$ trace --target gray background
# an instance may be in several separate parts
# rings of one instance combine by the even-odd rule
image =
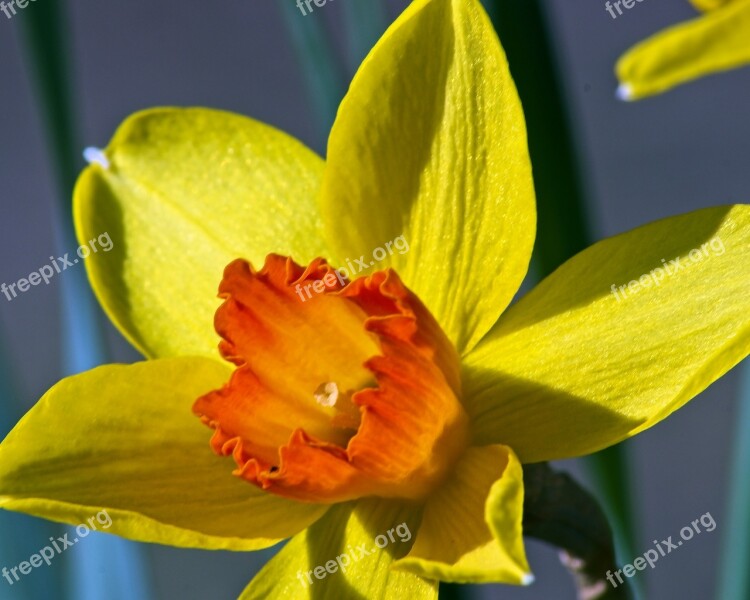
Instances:
[[[646,0],[614,21],[605,10],[603,0],[547,0],[558,58],[566,81],[574,127],[587,168],[588,202],[597,237],[607,236],[659,218],[711,205],[748,201],[750,126],[747,114],[750,68],[710,77],[657,98],[627,105],[614,100],[613,61],[630,45],[661,28],[696,14],[686,0]],[[235,0],[213,3],[190,0],[131,1],[119,3],[72,0],[68,3],[78,107],[85,144],[104,146],[120,121],[135,110],[156,105],[203,105],[237,111],[275,125],[320,150],[310,101],[276,1]],[[702,514],[710,511],[719,525],[714,532],[699,536],[640,576],[649,583],[652,598],[711,599],[717,572],[720,538],[732,525],[723,521],[737,382],[735,371],[669,419],[626,444],[633,455],[640,522],[640,547],[645,551],[654,539],[671,535]],[[0,13],[0,282],[12,282],[45,264],[55,249],[52,237],[54,188],[19,29],[22,11],[10,22]],[[10,303],[0,296],[0,324],[12,351],[11,361],[29,405],[56,381],[59,358],[58,284],[37,287]],[[152,546],[147,549],[159,598],[205,599],[235,598],[259,563],[251,555],[178,550]],[[573,588],[553,549],[530,541],[529,555],[538,583],[527,589],[487,587],[473,591],[476,598],[573,599]],[[334,37],[343,3],[363,0],[336,0],[306,17],[325,19]],[[136,356],[112,331],[111,344],[118,361],[134,361]],[[390,1],[391,19],[407,3]],[[563,465],[580,474],[580,466],[572,461]],[[0,582],[0,597],[10,593]]]

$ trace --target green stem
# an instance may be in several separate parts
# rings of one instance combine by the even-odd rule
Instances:
[[[345,31],[347,50],[351,69],[355,70],[374,46],[386,29],[387,23],[385,8],[381,0],[348,0],[341,5],[345,21]]]
[[[21,20],[32,65],[31,71],[35,77],[35,83],[41,99],[39,107],[48,136],[51,154],[54,158],[53,165],[60,189],[65,191],[60,195],[66,215],[69,210],[69,192],[73,187],[79,166],[77,158],[79,145],[75,134],[76,128],[75,123],[71,88],[69,83],[71,79],[66,59],[68,55],[61,24],[65,22],[61,2],[52,2],[34,6],[32,11],[24,12]]]
[[[592,244],[591,226],[586,216],[584,188],[575,140],[568,122],[568,108],[563,92],[563,87],[554,59],[555,54],[539,0],[493,0],[490,13],[508,58],[511,71],[520,95],[525,113],[537,200],[538,224],[535,259],[545,277],[569,258]]]
[[[538,231],[533,261],[543,278],[568,259],[591,244],[593,240],[585,209],[583,175],[573,134],[568,122],[568,112],[541,1],[537,0],[492,0],[489,4],[489,11],[509,60],[510,67],[521,98],[527,122],[529,145],[537,197]],[[628,457],[623,446],[619,445],[590,456],[586,460],[614,529],[620,556],[627,558],[634,556],[633,515]]]
[[[18,513],[0,510],[0,566],[16,564],[23,557],[37,551],[39,541],[61,533],[58,525]],[[0,329],[0,440],[4,439],[23,414],[20,389],[12,363],[11,354],[6,351],[5,332]],[[13,597],[19,600],[30,600],[34,598],[47,598],[52,597],[61,584],[60,569],[52,568],[46,577],[29,578],[23,582]],[[1,580],[0,585],[4,587],[5,581]]]
[[[337,59],[324,30],[322,21],[316,12],[302,15],[293,2],[286,0],[281,1],[277,0],[299,60],[317,119],[317,133],[321,140],[325,140],[335,119],[339,104],[345,93],[346,87],[346,79],[343,68]]]
[[[729,506],[723,532],[723,547],[721,555],[721,567],[717,598],[724,600],[747,600],[750,596],[750,416],[750,358],[740,366],[741,372],[739,411],[736,421],[735,448],[733,455],[733,463]]]
[[[59,200],[56,243],[59,251],[66,252],[77,246],[70,212],[72,191],[81,165],[80,146],[76,135],[75,116],[70,73],[66,59],[69,55],[65,35],[68,29],[65,25],[64,3],[59,1],[36,4],[21,17],[39,99],[39,107],[45,127],[59,191]],[[70,564],[68,594],[78,600],[85,600],[106,597],[118,600],[128,597],[151,598],[140,547],[131,542],[102,534],[94,534],[78,552]],[[61,352],[63,375],[77,373],[106,362],[106,348],[102,314],[89,287],[84,269],[76,269],[60,280],[63,335]],[[106,577],[91,577],[92,572],[103,573]]]
[[[66,58],[69,54],[64,34],[66,18],[61,1],[35,5],[32,10],[24,12],[22,22],[35,85],[38,92],[39,108],[47,135],[53,171],[57,180],[58,196],[56,227],[56,244],[59,251],[68,252],[77,246],[72,220],[70,216],[72,191],[82,162],[76,124],[70,71]],[[63,328],[62,371],[66,375],[89,369],[106,362],[106,346],[103,329],[103,317],[82,268],[70,272],[60,283],[62,298]]]

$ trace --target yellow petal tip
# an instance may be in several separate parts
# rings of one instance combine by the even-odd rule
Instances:
[[[110,166],[110,162],[104,150],[94,147],[88,147],[84,149],[83,154],[84,159],[90,164],[98,164],[106,170],[108,170]]]
[[[621,101],[625,102],[630,101],[634,99],[632,88],[629,84],[623,83],[618,86],[615,93],[616,98]]]

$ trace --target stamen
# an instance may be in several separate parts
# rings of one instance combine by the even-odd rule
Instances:
[[[319,385],[314,394],[316,401],[323,406],[327,407],[331,407],[335,406],[339,396],[339,392],[337,384],[334,382],[326,382]]]
[[[354,433],[358,428],[360,423],[361,417],[358,407],[353,404],[351,400],[352,392],[340,392],[338,386],[335,382],[326,382],[319,385],[314,394],[317,403],[325,407],[335,409],[335,413],[330,423],[335,427],[341,429],[351,429]]]

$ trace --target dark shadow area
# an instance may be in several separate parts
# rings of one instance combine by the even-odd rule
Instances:
[[[474,427],[475,444],[503,443],[514,449],[522,462],[537,462],[543,460],[558,460],[588,453],[611,445],[623,439],[627,433],[642,423],[628,418],[578,397],[526,380],[488,369],[474,368],[469,379],[464,372],[464,381],[492,380],[492,389],[464,389],[464,396]],[[561,439],[572,441],[580,440],[581,452],[560,452],[555,441]],[[489,394],[497,394],[495,400],[497,408],[479,408],[478,399],[485,403]],[[528,439],[534,439],[534,445],[530,449]],[[597,423],[593,429],[591,423]]]

